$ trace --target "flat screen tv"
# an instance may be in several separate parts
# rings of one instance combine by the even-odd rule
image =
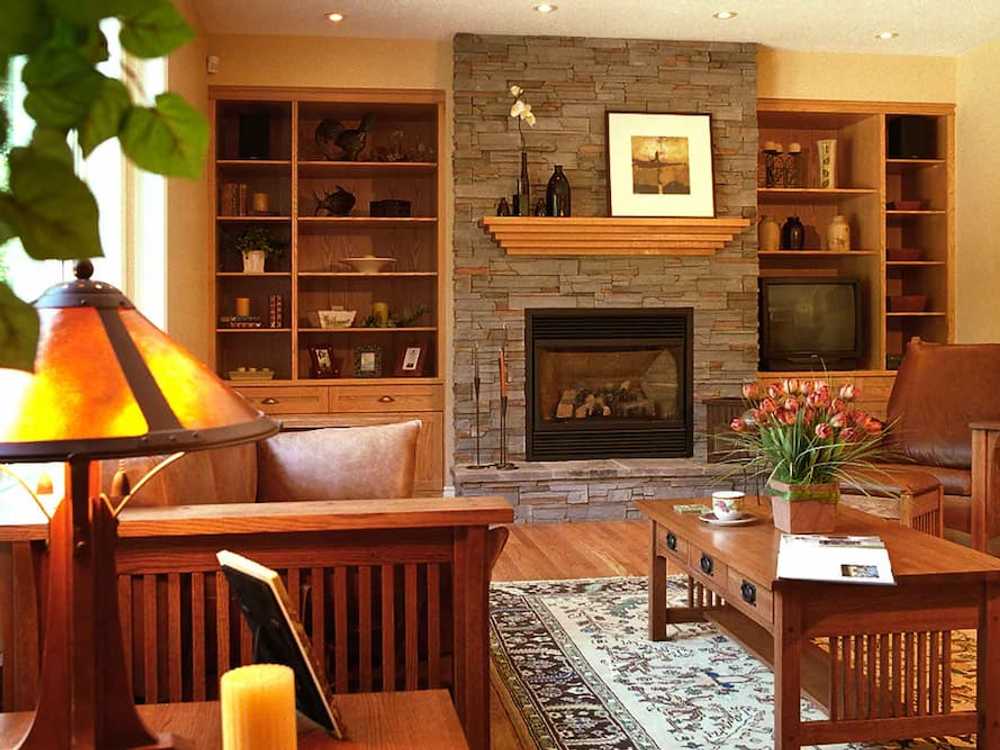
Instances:
[[[864,353],[864,330],[861,283],[858,279],[797,277],[793,278],[760,278],[760,367],[765,371],[788,370],[840,370],[857,369]]]

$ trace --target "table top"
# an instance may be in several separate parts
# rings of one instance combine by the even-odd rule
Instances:
[[[300,731],[298,750],[400,750],[404,748],[424,748],[468,750],[468,746],[448,692],[443,690],[387,693],[345,694],[335,696],[335,704],[341,711],[348,736],[347,741],[336,741],[314,726]],[[218,750],[222,747],[220,711],[218,701],[138,706],[139,713],[152,732],[171,733],[179,740],[178,747],[187,750]],[[0,714],[0,747],[13,747],[28,728],[32,714],[28,712]]]
[[[901,525],[895,521],[883,519],[857,511],[840,504],[834,534],[880,536],[885,543],[890,557],[894,576],[900,584],[917,578],[926,583],[939,577],[950,581],[1000,579],[1000,559]],[[710,497],[674,500],[645,500],[637,503],[637,507],[645,516],[665,525],[682,538],[760,582],[776,582],[776,563],[781,534],[772,524],[769,497],[762,498],[760,505],[754,497],[746,498],[743,509],[760,517],[760,522],[744,526],[722,527],[705,524],[694,514],[676,513],[672,507],[676,505],[702,503],[711,507]]]

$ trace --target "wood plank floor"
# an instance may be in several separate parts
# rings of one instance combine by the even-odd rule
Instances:
[[[645,575],[648,563],[648,526],[646,521],[611,521],[603,522],[560,523],[510,526],[510,538],[494,569],[492,581],[536,580]],[[522,745],[495,691],[491,691],[491,725],[493,750],[533,750]]]

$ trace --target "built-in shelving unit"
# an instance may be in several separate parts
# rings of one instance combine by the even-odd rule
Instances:
[[[861,373],[888,373],[897,364],[906,343],[914,335],[930,341],[952,341],[954,336],[954,106],[947,104],[762,99],[758,101],[759,142],[801,143],[800,185],[792,188],[758,187],[758,213],[781,221],[796,214],[806,227],[806,251],[759,252],[761,276],[811,276],[860,278],[866,290],[867,352]],[[933,119],[938,143],[933,157],[914,159],[887,158],[888,129],[895,118],[915,115]],[[816,142],[825,138],[838,140],[837,188],[819,188]],[[826,250],[826,230],[836,213],[846,216],[852,228],[851,247],[865,249],[839,253]],[[918,313],[888,312],[888,298],[901,295],[926,295],[927,308]],[[886,250],[895,248],[916,248],[922,252],[919,260],[889,261]],[[894,207],[901,201],[921,201],[920,208],[900,210]]]
[[[424,423],[418,448],[417,490],[438,495],[443,484],[443,392],[445,309],[445,225],[440,219],[446,192],[438,158],[446,152],[445,93],[440,91],[342,90],[215,87],[210,90],[213,107],[212,187],[215,244],[210,259],[214,283],[214,365],[221,378],[241,367],[273,370],[274,379],[234,384],[259,408],[299,427],[364,425],[418,418]],[[369,112],[374,118],[358,161],[345,161],[339,151],[329,160],[314,138],[319,123],[333,119],[353,130]],[[249,227],[264,228],[285,252],[268,258],[264,273],[243,273],[241,256],[233,249],[234,237]],[[280,296],[283,316],[277,328],[226,328],[225,318],[236,314],[236,298],[250,298],[251,314],[269,324],[269,297]],[[316,209],[322,196],[342,187],[356,197],[348,216],[330,216]],[[358,312],[352,327],[318,328],[318,311],[337,307]],[[386,303],[391,318],[408,318],[422,310],[412,325],[369,328],[365,323],[378,303]],[[359,273],[344,259],[368,255],[392,258],[396,261],[381,273]],[[370,203],[387,199],[409,201],[410,217],[371,216]],[[330,353],[339,369],[340,377],[321,376],[314,368],[312,349]],[[362,352],[379,353],[380,375],[360,378],[354,368]],[[400,377],[404,353],[417,348],[424,352],[413,377]],[[266,194],[267,209],[255,214],[253,194]],[[244,187],[238,211],[233,212],[233,185]],[[255,133],[256,154],[245,153]]]

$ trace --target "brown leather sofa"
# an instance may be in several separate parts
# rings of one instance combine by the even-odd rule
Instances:
[[[1000,474],[1000,344],[947,345],[928,343],[916,338],[909,343],[889,400],[887,417],[893,426],[889,444],[895,455],[893,462],[882,466],[885,470],[918,471],[932,475],[944,488],[944,523],[947,535],[958,541],[969,542],[977,549],[987,550],[989,539],[1000,534],[1000,515],[996,506],[1000,499],[997,487]]]

